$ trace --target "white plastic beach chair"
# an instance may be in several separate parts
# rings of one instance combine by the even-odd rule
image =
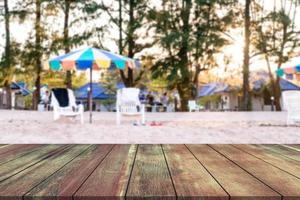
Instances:
[[[139,97],[140,90],[136,88],[122,88],[117,91],[117,95],[116,110],[117,113],[116,120],[118,126],[121,122],[122,115],[123,116],[140,116],[141,118],[141,123],[144,124],[145,122],[145,108],[144,104],[141,104]]]
[[[287,125],[291,125],[297,123],[295,122],[300,122],[300,91],[294,90],[290,90],[292,91],[283,91],[282,94],[283,105],[283,109],[287,111]]]
[[[82,125],[84,122],[83,116],[84,110],[84,108],[82,104],[77,105],[76,102],[75,96],[73,91],[69,89],[66,90],[68,91],[69,105],[66,107],[62,107],[60,106],[58,101],[54,94],[53,90],[51,96],[51,107],[53,107],[54,120],[56,120],[60,118],[62,116],[73,117],[80,116],[80,121]]]
[[[188,102],[189,112],[195,111],[199,111],[200,109],[201,108],[197,105],[195,100],[189,100]]]

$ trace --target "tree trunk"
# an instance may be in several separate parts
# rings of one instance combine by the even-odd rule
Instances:
[[[182,33],[182,38],[181,47],[179,51],[178,56],[181,58],[180,63],[180,72],[182,77],[182,81],[179,82],[177,88],[180,96],[181,102],[181,111],[185,111],[189,110],[187,104],[192,95],[192,91],[191,82],[192,84],[190,73],[188,67],[189,63],[188,56],[189,41],[190,27],[189,21],[190,17],[191,4],[191,0],[184,0],[183,3],[182,22],[183,20]]]
[[[5,107],[6,109],[10,109],[12,108],[11,99],[12,101],[11,94],[11,83],[5,82],[4,86],[5,90],[6,105]]]
[[[275,90],[274,97],[275,103],[274,101],[275,105],[276,111],[281,111],[280,97],[281,97],[280,81],[280,79],[278,76],[276,79],[275,86]]]
[[[119,54],[122,55],[123,53],[123,31],[122,33],[123,29],[122,27],[123,23],[122,10],[122,0],[119,0]]]
[[[129,17],[127,38],[128,44],[128,57],[133,58],[134,56],[134,50],[135,44],[133,36],[134,32],[134,26],[135,22],[134,15],[134,7],[135,5],[134,0],[129,0]],[[120,73],[122,80],[126,87],[133,87],[133,71],[131,68],[127,68],[127,77],[124,70],[120,70]],[[119,40],[119,49],[120,53],[122,53],[121,50],[123,51],[122,40],[122,25],[119,30],[120,31]],[[122,23],[122,7],[121,0],[119,0],[119,7],[120,5],[119,12],[119,20],[120,26]]]
[[[5,30],[5,40],[6,38],[5,45],[5,66],[4,66],[6,70],[6,80],[4,85],[6,93],[6,103],[7,101],[6,107],[7,109],[11,109],[11,91],[10,87],[11,83],[11,72],[12,74],[11,58],[10,31],[10,16],[8,4],[8,0],[4,0],[4,6]]]
[[[64,29],[63,33],[64,41],[65,53],[69,53],[70,52],[69,35],[69,20],[70,4],[70,0],[65,0],[65,6],[64,15],[65,13],[64,20]],[[66,74],[66,87],[71,89],[72,87],[72,75],[71,71],[67,71]]]
[[[42,33],[41,26],[41,0],[36,0],[35,3],[36,8],[35,13],[36,20],[35,21],[35,41],[36,59],[36,74],[35,89],[33,97],[33,109],[36,110],[37,110],[37,106],[40,100],[40,91],[41,75],[42,65],[41,58],[42,60],[41,47],[41,31]]]
[[[274,97],[276,111],[280,111],[281,110],[280,99],[280,90],[278,90],[278,88],[280,89],[279,80],[280,80],[277,76],[276,81],[271,70],[271,67],[268,55],[267,54],[265,49],[265,59],[267,64],[269,76],[270,78],[271,87],[272,91],[272,94]]]
[[[288,35],[287,34],[287,28],[288,28],[285,24],[282,29],[282,38],[283,42],[282,42],[279,54],[278,65],[277,64],[277,69],[280,69],[284,61],[284,50]],[[275,89],[274,97],[275,101],[275,105],[276,111],[281,111],[280,97],[281,97],[280,80],[280,78],[278,77],[276,78]]]
[[[249,63],[250,59],[249,55],[250,37],[250,6],[251,0],[246,0],[244,15],[245,15],[244,27],[245,33],[245,41],[244,52],[243,71],[243,109],[244,111],[248,111],[251,110],[251,98],[250,94],[249,77]]]
[[[177,88],[180,98],[180,102],[181,106],[180,107],[180,111],[188,111],[188,102],[190,99],[192,95],[190,94],[192,94],[190,84],[186,83],[181,83],[181,84],[177,86]]]
[[[135,22],[134,15],[134,0],[129,0],[129,20],[128,37],[128,57],[133,58],[134,56],[134,50],[135,42],[133,37],[134,33],[134,26]],[[129,87],[132,87],[133,85],[133,70],[130,68],[128,68],[127,75],[128,83]]]

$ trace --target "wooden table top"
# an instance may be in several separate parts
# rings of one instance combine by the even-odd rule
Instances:
[[[0,200],[52,199],[75,200],[118,199],[218,199],[256,200],[279,199],[300,199],[300,145],[114,145],[110,144],[96,145],[26,145],[0,145]]]

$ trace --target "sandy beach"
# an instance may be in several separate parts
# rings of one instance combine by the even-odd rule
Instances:
[[[285,124],[286,113],[282,112],[210,112],[188,113],[147,113],[147,126],[133,126],[134,119],[126,118],[120,126],[115,125],[115,113],[107,113],[97,112],[93,113],[93,124],[88,124],[88,113],[85,113],[85,124],[81,125],[78,121],[69,119],[61,119],[58,121],[53,121],[51,112],[21,111],[12,111],[0,110],[0,143],[36,143],[59,144],[72,143],[80,144],[87,143],[119,143],[160,144],[195,143],[199,144],[214,143],[238,143],[242,144],[246,143],[283,144],[300,143],[300,127],[286,127]],[[151,121],[158,121],[162,123],[162,126],[150,126]]]

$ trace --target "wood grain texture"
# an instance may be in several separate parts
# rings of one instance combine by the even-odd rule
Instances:
[[[195,158],[187,148],[183,145],[163,145],[163,148],[170,171],[174,184],[178,197],[178,199],[186,199],[190,200],[194,199],[213,200],[229,199],[229,196],[227,194],[217,182]]]
[[[293,199],[299,199],[300,195],[300,179],[297,178],[269,164],[259,159],[232,146],[228,145],[211,145],[214,149],[222,154],[250,173],[258,179],[265,183],[265,184],[269,186],[279,193],[286,199],[292,200]]]
[[[261,182],[252,176],[217,152],[211,148],[206,145],[186,145],[195,156],[220,184],[229,194],[232,200],[280,200],[281,196],[277,193]]]
[[[277,167],[292,174],[297,177],[300,178],[300,162],[294,160],[286,157],[279,154],[279,155],[271,151],[269,151],[267,150],[254,145],[234,145],[235,147],[252,155],[263,160],[268,163]]]
[[[67,147],[61,145],[48,145],[40,148],[39,151],[35,152],[35,151],[30,153],[23,156],[18,159],[13,160],[4,164],[0,165],[0,181],[2,181],[10,177],[33,165],[34,165],[39,162],[46,158],[51,156],[58,152],[60,150]]]
[[[72,195],[77,191],[82,184],[101,162],[109,152],[112,149],[113,145],[107,145],[93,145],[86,151],[80,155],[67,165],[48,178],[25,195],[23,199],[48,200],[53,200],[58,199],[63,200],[72,199]]]
[[[269,150],[287,157],[295,160],[300,162],[300,152],[297,150],[293,148],[290,148],[285,145],[256,145],[258,146]]]
[[[19,144],[21,145],[4,145],[0,147],[0,155],[14,150],[21,148],[25,146],[27,146],[27,144],[21,144],[23,145]]]
[[[43,147],[41,146],[45,146],[46,145],[36,144],[28,144],[24,145],[19,145],[19,148],[13,150],[2,154],[0,156],[0,165],[5,163],[23,156],[34,151],[37,151]]]
[[[288,145],[284,145],[284,146],[290,147],[297,151],[300,151],[300,144],[290,144]]]
[[[24,170],[10,178],[4,181],[0,182],[0,199],[21,200],[23,195],[29,192],[33,188],[39,184],[58,170],[73,159],[77,157],[81,153],[89,147],[89,145],[76,145],[71,148],[66,148],[47,158]]]
[[[279,199],[281,194],[284,200],[300,200],[300,182],[298,160],[299,156],[298,145],[183,145],[45,145],[39,146],[7,145],[0,147],[2,151],[0,158],[7,159],[5,163],[0,164],[0,175],[2,175],[2,182],[0,179],[0,200],[74,200],[157,199],[186,199],[190,200],[217,199],[228,199],[229,195],[231,200],[260,200]]]
[[[79,200],[113,199],[124,199],[129,178],[132,167],[137,149],[137,145],[116,145],[112,150],[102,162],[95,170],[86,181],[75,194],[74,197],[73,195],[74,200]]]
[[[176,199],[176,195],[173,187],[172,182],[165,159],[163,153],[162,149],[160,145],[139,145],[136,158],[126,196],[126,199],[131,199],[129,200],[138,199]]]

